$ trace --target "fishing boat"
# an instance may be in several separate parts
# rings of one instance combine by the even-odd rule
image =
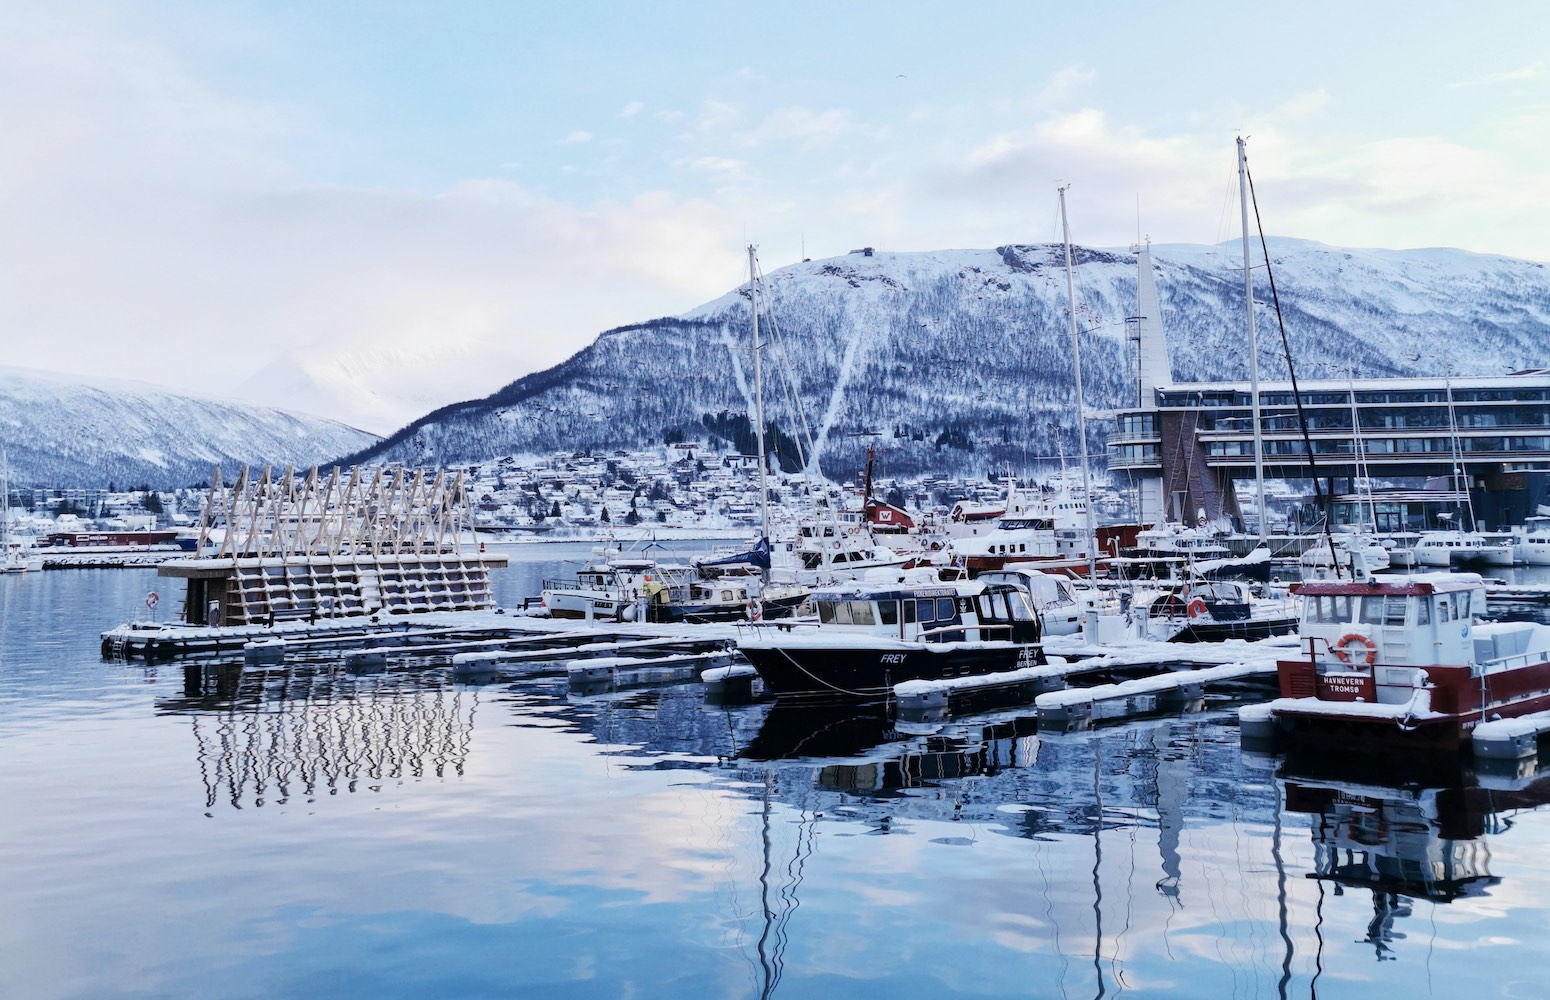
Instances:
[[[581,566],[574,579],[555,578],[542,580],[541,603],[551,618],[633,620],[637,615],[644,600],[659,601],[666,592],[660,578],[661,572],[654,559],[618,557],[592,559]]]
[[[761,624],[743,628],[738,648],[758,672],[769,692],[790,699],[875,701],[891,698],[894,685],[911,680],[946,680],[1004,672],[1045,663],[1038,616],[1021,591],[1009,584],[963,580],[943,582],[928,570],[894,573],[886,580],[857,581],[815,590],[811,599],[817,613],[817,621]]]
[[[1479,574],[1446,572],[1371,576],[1357,559],[1355,579],[1292,584],[1304,601],[1300,635],[1305,655],[1277,663],[1281,699],[1239,711],[1245,735],[1283,735],[1296,742],[1349,751],[1369,747],[1457,753],[1468,749],[1471,730],[1486,720],[1508,719],[1550,709],[1550,625],[1527,622],[1485,622],[1486,587]]]

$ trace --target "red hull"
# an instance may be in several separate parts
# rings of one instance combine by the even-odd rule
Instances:
[[[1322,712],[1318,705],[1278,707],[1275,714],[1279,731],[1299,743],[1342,748],[1383,747],[1458,753],[1470,750],[1470,733],[1483,721],[1507,719],[1550,710],[1550,659],[1485,675],[1484,681],[1466,666],[1405,666],[1404,670],[1421,669],[1426,676],[1429,710],[1413,718],[1375,717],[1340,714],[1339,705],[1382,704],[1377,681],[1385,665],[1379,662],[1372,670],[1319,672],[1313,659],[1277,662],[1281,697],[1288,699],[1315,699],[1331,708]]]

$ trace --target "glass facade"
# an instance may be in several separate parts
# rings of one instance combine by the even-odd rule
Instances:
[[[1362,453],[1379,474],[1384,466],[1434,466],[1448,463],[1457,449],[1471,465],[1514,465],[1526,468],[1550,466],[1550,371],[1492,378],[1462,377],[1428,384],[1418,379],[1348,384],[1304,383],[1298,388],[1303,408],[1300,420],[1290,387],[1284,383],[1261,385],[1261,427],[1265,457],[1283,464],[1305,460],[1304,422],[1315,454],[1353,465],[1358,443],[1353,435],[1353,400]],[[1170,418],[1182,420],[1182,433],[1195,439],[1206,457],[1234,467],[1253,460],[1252,405],[1247,387],[1239,384],[1162,388],[1156,395],[1159,410],[1121,413],[1109,443],[1110,468],[1161,471],[1162,429]]]

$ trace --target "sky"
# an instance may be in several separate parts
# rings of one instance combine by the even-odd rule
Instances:
[[[1239,238],[1234,138],[1243,134],[1266,232],[1351,247],[1450,247],[1550,262],[1550,5],[1537,2],[1188,3],[781,3],[587,3],[232,0],[114,2],[6,0],[0,25],[0,364],[82,377],[139,379],[187,392],[312,410],[385,434],[417,410],[490,393],[524,374],[557,364],[610,327],[690,310],[739,284],[751,241],[765,270],[866,246],[914,252],[1060,240],[1057,188],[1066,184],[1072,240],[1089,246],[1217,242]],[[381,394],[376,402],[348,398],[352,384]]]

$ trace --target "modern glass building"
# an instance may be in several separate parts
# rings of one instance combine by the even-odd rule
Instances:
[[[1259,392],[1263,465],[1267,479],[1324,480],[1326,495],[1353,494],[1369,480],[1410,481],[1448,491],[1469,490],[1482,526],[1516,522],[1550,497],[1543,494],[1550,483],[1550,369],[1533,369],[1504,376],[1299,381],[1300,407],[1289,382],[1261,382]],[[1108,441],[1109,470],[1139,487],[1142,520],[1235,517],[1245,479],[1251,496],[1255,462],[1250,385],[1238,382],[1177,384],[1155,387],[1151,406],[1117,414],[1115,431]]]

